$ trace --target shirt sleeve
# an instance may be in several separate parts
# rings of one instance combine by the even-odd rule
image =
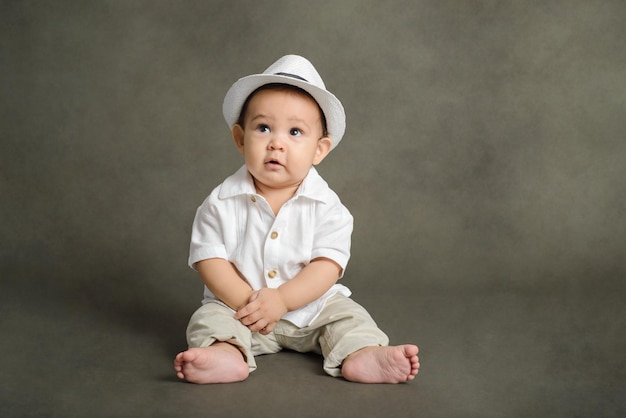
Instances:
[[[220,215],[221,211],[219,210],[217,198],[218,192],[216,188],[211,194],[202,204],[197,210],[193,223],[188,263],[191,268],[195,269],[195,264],[202,260],[212,258],[228,258],[225,244],[223,239],[222,222]]]
[[[353,226],[353,217],[345,206],[343,206],[337,197],[332,204],[322,210],[322,215],[317,226],[311,255],[311,259],[323,257],[330,259],[337,263],[342,269],[342,277],[350,257],[351,237]]]

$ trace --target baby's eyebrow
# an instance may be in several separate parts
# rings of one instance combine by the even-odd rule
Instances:
[[[250,119],[251,123],[252,121],[256,121],[258,119],[271,119],[270,117],[264,114],[259,114],[254,116]]]
[[[308,123],[303,119],[293,116],[295,117],[290,117],[288,120],[293,123],[296,124],[301,124],[305,126],[308,130],[309,126]]]

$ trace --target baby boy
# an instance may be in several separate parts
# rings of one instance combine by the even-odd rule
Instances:
[[[284,348],[301,352],[315,352],[323,355],[325,372],[354,382],[371,383],[398,383],[413,380],[419,371],[418,347],[411,344],[393,346],[365,309],[351,299],[349,289],[338,282],[343,275],[349,258],[353,218],[315,168],[339,143],[345,131],[345,113],[341,102],[327,89],[313,65],[303,57],[287,54],[261,73],[241,78],[231,86],[224,99],[223,112],[238,151],[243,155],[244,165],[214,190],[197,210],[192,230],[189,263],[199,274],[205,286],[203,304],[191,317],[187,330],[188,349],[175,357],[174,367],[178,377],[192,383],[225,383],[245,380],[256,367],[255,356],[277,352]]]

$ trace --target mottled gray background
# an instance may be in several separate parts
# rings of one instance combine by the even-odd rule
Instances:
[[[211,410],[233,415],[241,405],[241,390],[254,399],[266,378],[285,399],[280,409],[264,409],[276,416],[288,405],[299,404],[298,416],[351,416],[345,410],[334,415],[330,406],[352,405],[355,416],[490,416],[618,416],[624,413],[625,345],[626,144],[626,2],[614,1],[63,1],[1,1],[0,6],[0,316],[0,410],[17,416],[156,415],[203,413],[196,400],[210,398]],[[422,372],[415,383],[392,388],[342,384],[320,374],[318,359],[281,354],[265,359],[265,368],[243,384],[210,389],[175,383],[170,374],[172,356],[184,346],[184,326],[202,296],[199,281],[186,265],[190,225],[196,208],[213,187],[242,164],[220,112],[224,93],[237,78],[260,71],[287,52],[308,56],[346,108],[348,128],[343,142],[318,169],[356,217],[352,257],[344,281],[396,343],[414,340],[422,349]],[[320,394],[327,385],[340,385],[330,394]]]

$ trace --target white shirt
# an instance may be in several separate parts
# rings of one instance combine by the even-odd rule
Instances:
[[[314,168],[311,169],[294,196],[284,204],[276,216],[265,199],[255,191],[253,180],[244,165],[214,190],[197,210],[193,226],[190,248],[189,265],[193,268],[198,261],[211,258],[223,258],[233,263],[255,291],[265,287],[277,288],[294,277],[315,258],[324,257],[332,260],[340,266],[344,272],[350,256],[350,243],[353,224],[353,217]],[[300,327],[308,326],[318,315],[328,298],[339,292],[350,297],[350,289],[340,284],[335,284],[323,296],[298,310],[287,313],[283,318]],[[203,303],[218,300],[205,286]]]

